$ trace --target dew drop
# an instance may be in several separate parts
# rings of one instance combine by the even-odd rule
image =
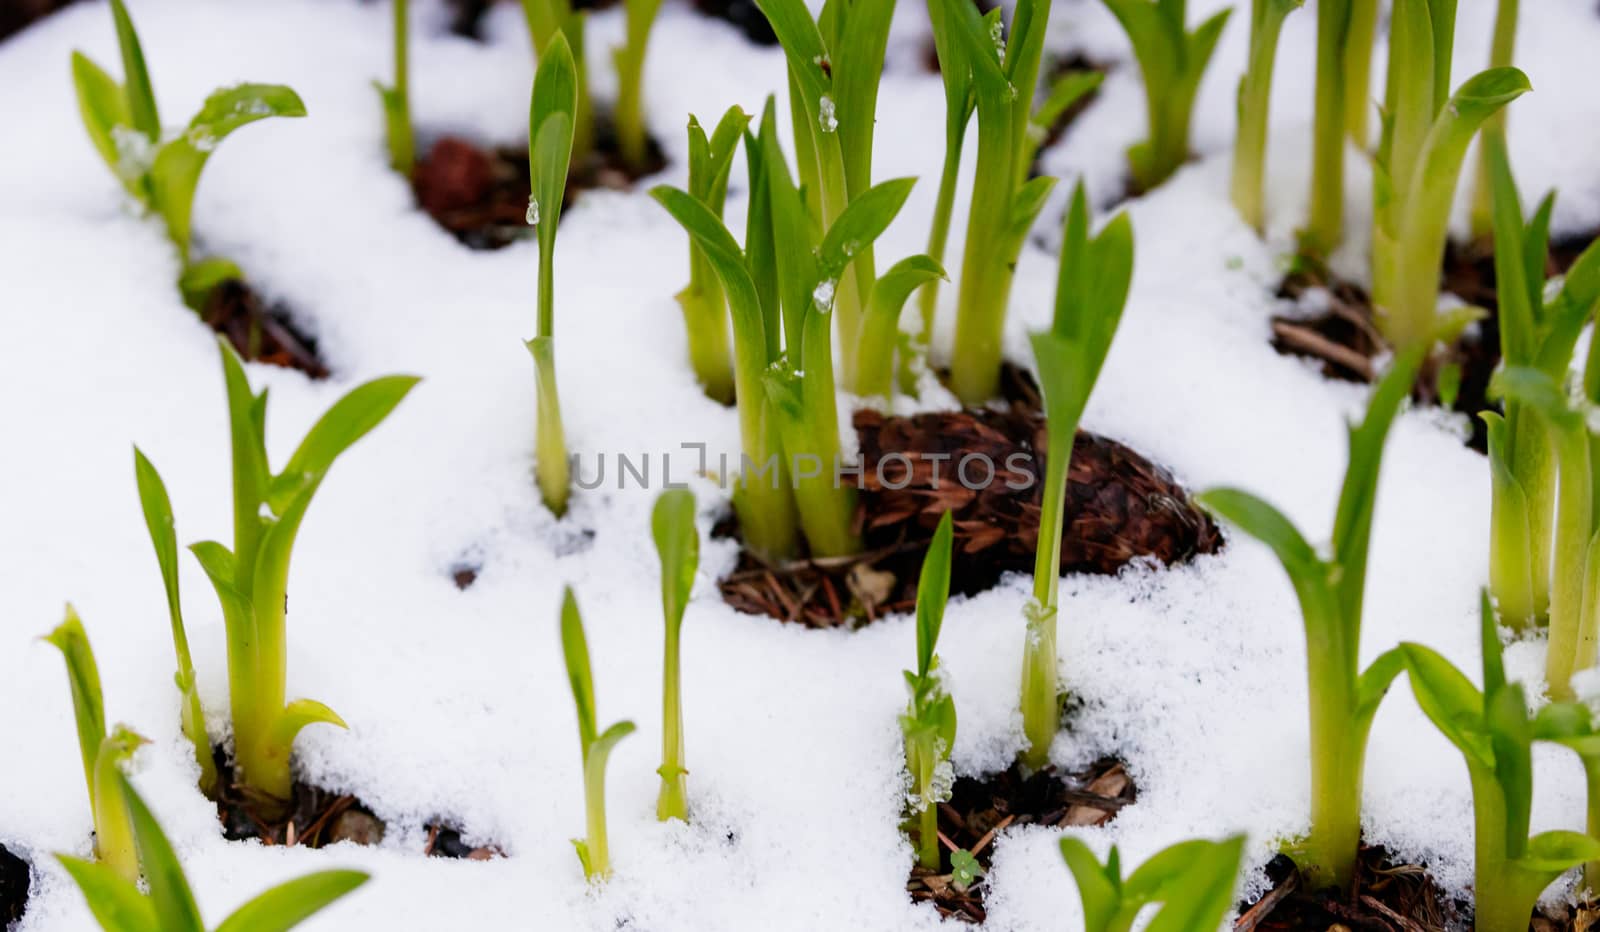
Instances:
[[[997,53],[1003,56],[1005,52],[1005,46],[1002,23],[997,19],[991,23],[990,33],[991,39],[995,46]]]
[[[141,177],[148,172],[153,163],[155,152],[155,145],[148,135],[132,127],[118,124],[113,127],[111,133],[112,139],[117,155],[117,174],[124,178],[136,178]]]
[[[530,196],[525,216],[527,224],[531,226],[537,226],[540,221],[540,207],[537,198]]]
[[[823,95],[819,102],[819,121],[822,132],[831,134],[837,130],[838,122],[834,102],[829,95]]]
[[[812,296],[814,305],[819,312],[824,314],[830,312],[835,298],[836,280],[828,279],[819,283],[814,290]]]

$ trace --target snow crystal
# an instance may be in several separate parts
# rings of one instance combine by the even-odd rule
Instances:
[[[822,95],[819,101],[819,119],[820,127],[823,133],[832,133],[837,130],[838,122],[835,110],[835,103],[829,95]]]

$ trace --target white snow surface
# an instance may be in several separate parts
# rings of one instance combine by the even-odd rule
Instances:
[[[687,275],[683,232],[641,191],[587,194],[563,215],[556,274],[558,370],[571,449],[611,459],[605,489],[579,492],[560,523],[541,506],[532,482],[534,374],[521,340],[534,332],[536,244],[472,253],[434,226],[386,164],[373,77],[388,77],[388,7],[345,0],[137,0],[132,4],[166,122],[184,122],[211,89],[245,79],[289,83],[303,95],[311,116],[250,126],[218,149],[200,187],[194,226],[206,248],[234,257],[319,340],[332,380],[252,364],[252,381],[271,386],[269,449],[279,465],[320,412],[361,379],[412,372],[424,382],[331,472],[301,532],[291,577],[289,693],[328,702],[352,727],[307,729],[296,748],[305,780],[358,794],[391,824],[381,848],[277,849],[225,841],[179,736],[168,621],[134,486],[130,448],[137,442],[165,474],[183,543],[231,535],[225,406],[215,343],[175,293],[176,256],[156,221],[133,215],[80,127],[67,65],[74,48],[119,71],[106,5],[78,3],[1,45],[0,297],[8,350],[0,374],[0,737],[0,842],[30,857],[37,875],[24,931],[93,929],[89,912],[50,852],[87,852],[91,830],[60,657],[37,640],[75,603],[97,648],[109,715],[153,739],[134,759],[135,780],[171,834],[212,923],[267,885],[322,866],[364,867],[374,881],[306,924],[307,929],[901,930],[940,925],[903,892],[912,851],[900,833],[902,669],[914,663],[914,624],[901,616],[853,633],[804,630],[733,612],[713,584],[735,561],[732,544],[708,541],[685,627],[683,665],[692,823],[656,823],[662,621],[648,518],[655,491],[615,488],[615,454],[673,456],[675,479],[694,467],[684,442],[737,454],[736,415],[702,398],[689,369],[675,293]],[[1330,381],[1268,346],[1272,291],[1306,201],[1314,11],[1289,18],[1275,82],[1267,243],[1238,221],[1226,198],[1234,87],[1246,51],[1246,12],[1236,11],[1200,94],[1193,144],[1200,158],[1154,194],[1129,204],[1139,245],[1133,295],[1084,425],[1141,449],[1195,489],[1226,483],[1265,494],[1316,539],[1327,537],[1345,457],[1344,422],[1363,408],[1365,388]],[[1308,777],[1303,633],[1288,580],[1266,549],[1234,534],[1225,553],[1187,566],[1065,580],[1060,654],[1065,682],[1084,707],[1052,752],[1066,766],[1112,752],[1127,761],[1141,796],[1091,841],[1120,844],[1132,864],[1180,838],[1249,833],[1248,889],[1279,841],[1307,828]],[[1368,659],[1403,639],[1429,643],[1477,678],[1477,592],[1486,575],[1489,474],[1446,417],[1415,411],[1397,421],[1383,469],[1361,654]],[[1593,228],[1600,211],[1600,19],[1591,0],[1524,4],[1518,56],[1537,90],[1511,108],[1512,149],[1525,197],[1558,186],[1557,232]],[[1377,715],[1364,798],[1367,837],[1424,862],[1453,893],[1471,884],[1470,794],[1461,758],[1421,715],[1402,681]],[[447,35],[439,2],[416,3],[412,80],[419,129],[514,144],[524,138],[533,61],[515,4],[496,6],[481,43]],[[659,180],[683,184],[686,114],[710,124],[732,103],[754,112],[784,81],[781,55],[674,1],[661,10],[647,64],[649,124],[673,161]],[[954,766],[966,775],[1004,767],[1021,743],[1016,707],[1027,578],[951,605],[939,649],[961,717]],[[942,148],[942,84],[918,65],[926,15],[904,2],[880,96],[875,176],[924,178],[877,252],[884,263],[923,248]],[[1117,190],[1126,145],[1143,134],[1143,94],[1123,36],[1094,0],[1056,0],[1050,53],[1083,52],[1114,67],[1098,100],[1044,162],[1069,183],[1082,171],[1103,199]],[[615,878],[588,889],[568,839],[583,832],[579,750],[555,621],[563,585],[575,587],[588,627],[602,724],[628,717],[640,728],[613,756],[608,799]],[[1075,929],[1081,907],[1051,831],[1029,829],[998,838],[987,929]],[[213,738],[227,735],[221,614],[197,565],[184,555],[183,598]],[[1011,359],[1028,361],[1024,333],[1050,316],[1055,257],[1030,244],[1019,265],[1006,338]],[[1582,780],[1572,755],[1547,748],[1539,753],[1534,829],[1581,828]],[[422,823],[441,817],[508,854],[483,864],[422,858]],[[1462,4],[1456,67],[1462,77],[1485,58],[1492,3]],[[604,53],[622,35],[620,9],[593,17],[589,50],[597,97],[615,93]],[[1347,265],[1359,272],[1367,209],[1366,171],[1352,151]],[[1539,690],[1542,644],[1513,645],[1511,669]],[[695,479],[703,532],[726,503],[710,482]],[[461,561],[483,564],[476,586],[458,592],[449,573]],[[961,192],[949,261],[957,267],[967,195]],[[743,211],[741,157],[728,213],[736,230]],[[1053,243],[1059,211],[1048,210],[1036,235]],[[947,333],[955,289],[942,290]]]

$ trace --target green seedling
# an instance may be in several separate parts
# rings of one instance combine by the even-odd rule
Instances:
[[[1134,253],[1132,225],[1125,213],[1114,218],[1098,235],[1090,236],[1087,199],[1081,181],[1074,193],[1065,222],[1052,328],[1031,335],[1047,421],[1048,441],[1032,600],[1028,604],[1021,698],[1021,705],[1026,742],[1021,761],[1035,771],[1047,765],[1049,749],[1059,724],[1057,633],[1058,597],[1069,465],[1077,428],[1106,357],[1124,309],[1131,282]]]
[[[132,835],[145,870],[147,890],[140,887],[136,877],[130,879],[105,865],[63,855],[56,855],[83,894],[92,914],[105,932],[207,932],[196,901],[172,845],[149,810],[125,776],[116,775],[117,790],[126,800]],[[281,932],[292,928],[365,883],[370,875],[354,870],[332,870],[313,873],[279,885],[250,900],[214,928],[212,932]]]
[[[1140,928],[1155,932],[1210,932],[1220,927],[1231,908],[1244,846],[1244,836],[1235,836],[1222,841],[1194,840],[1177,843],[1157,853],[1123,879],[1118,848],[1112,847],[1103,865],[1086,843],[1074,836],[1064,836],[1060,843],[1062,855],[1075,878],[1083,907],[1085,932],[1128,932],[1147,907],[1160,903],[1160,908]]]
[[[415,145],[409,94],[408,17],[408,0],[391,0],[393,21],[393,38],[394,82],[391,86],[375,81],[385,119],[386,139],[391,167],[406,178],[410,178],[415,164]]]
[[[1200,81],[1232,9],[1221,10],[1189,33],[1186,26],[1186,0],[1102,0],[1122,25],[1130,40],[1145,84],[1149,137],[1128,150],[1134,186],[1141,191],[1150,191],[1171,176],[1189,157],[1189,133],[1194,102]]]
[[[572,591],[569,586],[564,592],[560,621],[560,631],[564,658],[577,710],[583,764],[587,836],[582,839],[572,839],[587,879],[594,882],[610,876],[605,807],[605,780],[607,761],[614,746],[636,729],[631,721],[617,722],[601,733],[597,733],[593,683],[588,649],[581,616]]]
[[[691,239],[689,246],[690,283],[675,296],[684,314],[691,366],[706,395],[724,405],[735,402],[735,382],[729,341],[727,304],[715,270],[699,245]],[[749,116],[735,106],[726,111],[709,138],[694,116],[689,118],[689,193],[706,206],[715,217],[721,219],[725,203],[729,176],[739,141],[749,122]]]
[[[1493,196],[1495,171],[1487,145],[1481,145],[1477,165],[1471,220],[1471,230],[1474,240],[1482,241],[1493,235],[1495,223]],[[1492,39],[1489,64],[1491,68],[1512,66],[1514,56],[1520,0],[1499,0]],[[1484,140],[1491,135],[1505,135],[1506,117],[1503,111],[1490,117],[1483,131]]]
[[[219,340],[227,398],[231,438],[234,536],[232,549],[212,540],[191,546],[217,593],[226,629],[236,780],[264,818],[278,817],[289,804],[291,785],[290,757],[294,740],[303,727],[318,722],[344,727],[343,721],[327,706],[305,698],[286,703],[287,658],[286,635],[287,585],[293,544],[310,503],[336,459],[386,418],[418,381],[415,377],[389,376],[361,384],[339,399],[313,426],[280,472],[270,470],[265,437],[267,393],[253,393],[240,358],[225,339]]]
[[[215,798],[217,790],[217,772],[196,683],[196,677],[182,615],[178,571],[178,546],[172,507],[166,487],[159,473],[137,446],[134,451],[135,471],[141,506],[161,573],[177,663],[175,680],[182,702],[180,709],[182,732],[192,745],[196,762],[200,771],[200,789],[209,798]]]
[[[1500,636],[1487,594],[1482,598],[1483,691],[1476,689],[1468,678],[1434,650],[1409,642],[1400,647],[1418,705],[1446,738],[1460,750],[1466,762],[1473,791],[1475,834],[1475,929],[1479,932],[1525,932],[1541,892],[1562,874],[1583,862],[1600,859],[1600,841],[1578,832],[1554,831],[1528,837],[1534,774],[1530,746],[1539,731],[1553,732],[1550,715],[1542,716],[1543,726],[1531,722],[1522,685],[1507,683],[1502,662]]]
[[[1304,0],[1252,0],[1248,67],[1240,82],[1238,93],[1238,122],[1232,174],[1231,192],[1234,205],[1241,215],[1258,233],[1263,230],[1265,221],[1264,193],[1266,150],[1270,109],[1271,84],[1282,26],[1288,15],[1303,5]]]
[[[218,144],[235,130],[264,118],[305,116],[305,106],[293,90],[283,85],[242,84],[212,93],[185,129],[169,137],[163,130],[153,90],[137,34],[122,0],[112,0],[111,7],[123,63],[124,81],[120,83],[82,53],[73,52],[72,69],[80,112],[91,142],[135,202],[160,216],[179,255],[181,266],[179,285],[187,304],[199,310],[213,287],[226,280],[244,277],[233,261],[216,256],[194,261],[191,252],[193,202],[201,172]]]
[[[1552,298],[1546,299],[1545,267],[1554,194],[1547,195],[1529,220],[1524,220],[1521,200],[1511,171],[1503,131],[1491,126],[1482,136],[1493,191],[1496,286],[1502,359],[1508,369],[1533,369],[1558,386],[1565,381],[1579,333],[1600,300],[1600,244],[1592,244],[1575,263]],[[1504,416],[1485,411],[1481,416],[1486,421],[1493,493],[1490,546],[1490,591],[1505,622],[1521,631],[1546,622],[1550,604],[1552,547],[1556,513],[1557,469],[1550,432],[1541,418],[1518,397],[1504,398]]]
[[[949,757],[954,744],[957,724],[955,705],[944,684],[935,651],[950,588],[953,527],[951,512],[944,512],[924,560],[919,580],[916,608],[917,670],[904,672],[910,696],[907,710],[900,718],[907,768],[912,781],[908,801],[917,826],[917,857],[921,867],[937,872],[941,866],[941,852],[938,829],[938,805],[950,798],[954,777]]]
[[[1526,75],[1514,68],[1493,68],[1471,77],[1451,97],[1448,84],[1452,54],[1455,0],[1397,0],[1393,15],[1384,127],[1374,164],[1373,301],[1384,336],[1399,350],[1430,343],[1439,336],[1437,305],[1449,217],[1463,161],[1476,131],[1496,112],[1531,88]]]
[[[585,11],[574,8],[572,0],[522,0],[522,5],[531,40],[541,68],[557,36],[564,36],[575,71],[574,82],[576,101],[569,114],[572,122],[571,165],[581,168],[589,164],[595,145],[594,111],[588,88],[584,59]],[[535,143],[534,137],[530,136],[530,146]]]
[[[526,218],[536,229],[539,248],[537,336],[525,342],[535,363],[537,402],[535,449],[535,474],[545,505],[559,517],[565,513],[571,492],[570,471],[559,400],[554,358],[554,255],[557,229],[574,147],[575,116],[581,92],[581,78],[565,34],[557,33],[540,57],[531,98],[529,148],[532,195]]]
[[[652,516],[652,534],[661,566],[661,581],[665,631],[663,685],[663,730],[662,763],[658,771],[662,781],[657,804],[657,817],[661,822],[674,818],[687,821],[686,764],[682,716],[680,638],[684,614],[690,597],[699,560],[699,538],[695,523],[695,501],[692,492],[680,489],[666,491],[657,499]]]
[[[1364,422],[1349,430],[1349,460],[1335,516],[1331,555],[1323,557],[1279,510],[1254,495],[1235,489],[1213,489],[1198,496],[1204,506],[1272,549],[1285,568],[1300,602],[1306,634],[1310,709],[1311,782],[1311,831],[1299,851],[1301,866],[1318,886],[1334,885],[1347,890],[1354,875],[1361,833],[1361,800],[1365,754],[1373,716],[1404,661],[1394,649],[1381,655],[1363,672],[1359,664],[1361,620],[1370,537],[1383,449],[1391,425],[1414,380],[1422,353],[1414,350],[1400,356],[1375,388]]]
[[[626,23],[625,44],[614,49],[613,54],[619,85],[613,123],[620,153],[625,164],[634,172],[642,172],[647,164],[648,142],[644,116],[644,65],[649,34],[661,4],[661,0],[625,0]]]
[[[68,604],[63,622],[44,639],[63,653],[73,702],[75,723],[95,832],[95,854],[102,869],[108,874],[134,883],[139,878],[139,861],[121,781],[121,766],[145,740],[121,724],[108,734],[100,679],[94,653],[76,611]]]

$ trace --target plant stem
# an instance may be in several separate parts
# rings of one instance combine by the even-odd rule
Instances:
[[[733,404],[735,397],[735,389],[732,369],[725,298],[714,272],[700,247],[691,240],[690,247],[690,284],[676,295],[685,319],[690,362],[697,379],[708,397],[725,405]]]
[[[953,128],[947,123],[945,152],[928,245],[927,254],[937,261],[943,263],[947,247],[950,224],[957,184],[965,132],[965,123]],[[922,287],[919,293],[921,328],[918,339],[925,348],[930,345],[936,315],[940,280],[935,278]]]
[[[950,388],[965,405],[982,405],[998,394],[1004,321],[1014,270],[1015,257],[1001,254],[1007,216],[1017,191],[1010,108],[990,107],[989,117],[1002,125],[983,127],[984,112],[980,108],[980,126],[976,176],[984,182],[974,186],[959,285],[954,351],[951,360]]]
[[[929,803],[923,807],[919,815],[920,820],[919,839],[919,862],[922,867],[929,870],[938,871],[941,866],[941,849],[938,834],[937,819],[938,809],[937,804]],[[926,785],[921,788],[925,795],[929,789]]]
[[[570,465],[568,461],[553,356],[553,337],[540,336],[526,342],[534,358],[537,390],[537,404],[535,450],[535,472],[543,501],[558,518],[566,513],[570,492]]]
[[[666,628],[663,680],[663,700],[664,716],[662,754],[664,763],[658,772],[662,780],[657,807],[658,821],[666,821],[673,818],[687,821],[687,797],[684,740],[682,726],[681,693],[680,634],[676,625],[668,624]]]
[[[1534,905],[1533,901],[1525,900],[1517,888],[1507,857],[1506,804],[1502,790],[1493,773],[1469,766],[1473,795],[1475,831],[1474,928],[1477,932],[1523,932],[1527,930]]]
[[[1493,210],[1487,147],[1480,146],[1477,162],[1471,218],[1471,235],[1474,240],[1487,241],[1493,236]],[[1490,53],[1490,67],[1509,66],[1513,61],[1520,0],[1499,0]],[[1488,118],[1484,132],[1504,132],[1507,117],[1503,110]]]
[[[1239,89],[1237,138],[1234,157],[1231,192],[1234,204],[1246,221],[1259,233],[1264,229],[1263,190],[1271,87],[1279,38],[1286,14],[1268,0],[1253,0],[1249,61]]]
[[[590,879],[603,879],[610,876],[607,827],[605,805],[605,776],[608,753],[592,753],[587,755],[584,764],[586,815],[586,847]]]
[[[414,169],[415,147],[409,95],[408,14],[408,0],[393,0],[393,31],[395,78],[393,89],[396,111],[388,120],[389,142],[392,167],[408,179]]]
[[[1360,809],[1364,772],[1365,736],[1355,728],[1356,655],[1342,624],[1332,611],[1320,611],[1306,604],[1311,762],[1311,832],[1307,841],[1308,869],[1315,874],[1317,885],[1330,884],[1347,891],[1352,881],[1360,844]]]
[[[1342,234],[1344,187],[1345,87],[1345,51],[1351,13],[1350,0],[1324,0],[1318,4],[1316,79],[1314,99],[1313,158],[1309,217],[1301,238],[1301,250],[1314,257],[1324,258],[1339,244]]]
[[[1580,642],[1583,625],[1583,590],[1591,523],[1591,483],[1588,439],[1581,424],[1559,429],[1557,439],[1559,462],[1559,495],[1556,519],[1554,562],[1546,675],[1551,697],[1560,700],[1572,699],[1570,680],[1574,670],[1590,665],[1580,658]]]
[[[626,44],[616,50],[614,57],[618,78],[618,93],[614,116],[615,131],[621,155],[626,165],[636,172],[644,171],[647,154],[647,137],[644,120],[643,101],[643,86],[644,66],[649,34],[660,5],[660,0],[630,0],[626,4]]]
[[[1549,608],[1553,529],[1557,490],[1557,462],[1552,452],[1547,426],[1529,412],[1519,411],[1512,423],[1513,469],[1522,486],[1525,499],[1530,546],[1528,551],[1532,567],[1533,623],[1542,624],[1547,620]],[[1508,417],[1521,405],[1507,402]]]
[[[1351,5],[1344,54],[1344,86],[1345,126],[1349,140],[1359,148],[1366,149],[1370,142],[1368,124],[1374,105],[1370,95],[1371,66],[1379,9],[1378,0],[1350,0]]]
[[[1033,599],[1028,608],[1021,703],[1027,747],[1023,756],[1023,764],[1034,771],[1048,765],[1050,745],[1059,726],[1057,627],[1060,563],[1068,471],[1076,425],[1059,425],[1051,429],[1035,565]]]

